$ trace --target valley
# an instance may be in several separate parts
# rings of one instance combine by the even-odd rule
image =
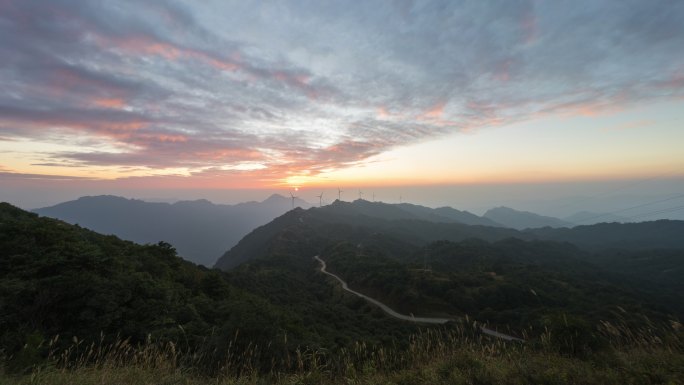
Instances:
[[[381,302],[349,288],[347,283],[335,274],[331,273],[326,270],[326,263],[318,256],[313,256],[320,264],[320,271],[336,279],[341,285],[343,289],[381,308],[386,313],[395,318],[410,322],[434,324],[443,324],[455,320],[452,318],[440,318],[415,316],[412,314],[408,315],[400,314],[393,310],[388,306]],[[480,330],[485,334],[505,340],[512,341],[525,342],[522,339],[495,331],[484,326],[480,326]]]

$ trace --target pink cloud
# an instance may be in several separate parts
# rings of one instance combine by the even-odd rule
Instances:
[[[245,60],[240,52],[235,50],[230,52],[227,56],[164,41],[148,35],[136,35],[123,38],[99,36],[95,39],[96,43],[101,49],[108,50],[112,49],[122,51],[128,54],[156,56],[172,61],[183,59],[194,59],[218,70],[233,72],[239,71],[245,73],[249,78],[275,81],[286,85],[291,88],[299,90],[311,99],[318,99],[328,95],[332,90],[325,87],[317,87],[311,84],[311,74],[297,70],[263,68],[257,67]]]
[[[154,141],[164,143],[183,143],[188,142],[189,138],[184,135],[175,135],[155,133],[137,133],[133,138],[132,143],[137,144],[147,144]]]
[[[129,139],[133,133],[151,125],[151,121],[139,116],[125,113],[113,115],[99,114],[96,110],[93,114],[78,110],[55,111],[47,110],[6,110],[4,114],[0,116],[0,126],[20,128],[25,131],[30,131],[36,134],[45,134],[49,131],[71,130],[109,137],[119,140]]]
[[[377,108],[377,117],[380,119],[387,119],[390,115],[386,107],[385,106],[381,106]]]
[[[417,116],[417,120],[438,120],[443,116],[446,103],[445,101],[441,101],[431,107],[427,110]]]
[[[127,103],[123,99],[119,98],[101,98],[93,100],[93,106],[113,109],[120,109],[124,107]]]

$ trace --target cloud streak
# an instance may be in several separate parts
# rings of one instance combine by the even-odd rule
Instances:
[[[51,152],[40,165],[136,167],[153,173],[183,167],[195,176],[218,173],[253,177],[261,183],[274,183],[292,175],[311,175],[359,164],[390,149],[462,131],[471,131],[551,114],[588,115],[633,104],[684,98],[684,4],[675,1],[658,5],[641,1],[570,2],[504,1],[497,3],[469,2],[390,2],[350,6],[342,1],[279,4],[172,1],[116,2],[7,0],[0,3],[0,55],[5,59],[0,68],[0,141],[25,138],[68,143],[82,137],[109,145],[117,151],[85,146],[81,152]],[[259,170],[241,170],[244,164],[259,164]]]

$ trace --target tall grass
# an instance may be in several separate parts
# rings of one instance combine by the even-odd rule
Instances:
[[[625,323],[600,322],[594,330],[607,345],[585,357],[572,357],[563,348],[568,344],[573,344],[572,335],[563,337],[571,340],[554,338],[553,331],[548,329],[532,338],[532,330],[525,331],[526,343],[509,342],[478,333],[475,325],[460,323],[441,328],[425,329],[410,337],[406,347],[368,345],[362,341],[334,351],[301,347],[286,351],[273,352],[274,343],[263,346],[249,344],[238,347],[239,331],[226,344],[225,354],[218,356],[216,350],[192,349],[171,341],[156,341],[149,337],[144,342],[136,344],[121,338],[109,344],[104,335],[97,341],[86,341],[75,338],[65,342],[57,336],[34,347],[47,353],[42,362],[33,366],[22,375],[1,374],[0,378],[18,384],[69,383],[68,379],[89,383],[113,384],[118,383],[146,384],[159,383],[214,383],[218,384],[249,383],[376,383],[415,379],[430,374],[421,381],[438,383],[443,380],[447,383],[472,383],[473,377],[482,376],[508,381],[520,376],[544,375],[550,371],[541,361],[550,356],[548,364],[569,371],[563,376],[594,375],[593,370],[603,370],[617,378],[630,370],[616,368],[632,359],[637,359],[647,373],[651,373],[649,359],[655,356],[669,362],[684,363],[684,341],[681,324],[674,321],[667,325],[657,325],[650,321],[637,329],[629,328]],[[673,369],[660,374],[664,376],[684,376]],[[595,357],[600,357],[602,364],[590,363]],[[5,357],[4,363],[11,362],[13,357]],[[612,383],[609,375],[604,383]]]

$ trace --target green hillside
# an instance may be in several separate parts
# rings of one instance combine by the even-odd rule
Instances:
[[[0,210],[0,301],[3,316],[0,320],[0,343],[6,353],[18,352],[28,341],[50,339],[61,334],[66,344],[74,337],[90,342],[100,340],[102,333],[107,343],[118,338],[129,338],[133,344],[150,338],[163,341],[182,341],[193,349],[217,349],[238,329],[246,341],[268,343],[285,332],[281,326],[293,322],[291,313],[272,305],[266,300],[236,287],[228,281],[223,273],[202,268],[181,259],[168,244],[142,246],[110,236],[104,236],[57,220],[45,219],[2,203]]]
[[[11,361],[15,366],[27,365],[46,357],[50,349],[43,345],[30,354],[19,354],[25,346],[61,336],[53,350],[70,345],[73,337],[87,343],[109,344],[123,338],[134,344],[152,341],[182,343],[184,349],[201,355],[209,367],[226,358],[231,349],[261,346],[265,351],[260,363],[271,365],[270,360],[280,360],[299,349],[323,347],[339,349],[359,340],[382,344],[395,335],[407,336],[417,330],[415,326],[388,319],[365,303],[341,297],[315,269],[308,250],[282,236],[282,244],[275,245],[270,258],[253,265],[247,265],[230,274],[204,268],[182,260],[168,244],[139,245],[110,236],[105,236],[53,219],[40,217],[3,203],[0,207],[0,339],[3,354],[20,359]]]
[[[339,220],[320,209],[295,210],[254,231],[236,246],[248,259],[227,272],[207,269],[182,260],[168,244],[139,245],[26,212],[4,203],[0,207],[0,382],[9,384],[94,383],[104,384],[207,383],[547,383],[549,378],[564,377],[558,384],[583,383],[677,383],[681,378],[683,328],[677,319],[679,294],[672,290],[680,282],[674,279],[651,283],[661,291],[635,289],[632,284],[646,279],[638,274],[645,258],[659,261],[658,266],[680,272],[679,254],[653,253],[635,256],[620,269],[607,269],[620,254],[594,254],[563,243],[503,239],[498,241],[457,240],[488,228],[455,224],[427,224],[414,220],[391,221],[354,215]],[[421,325],[394,319],[375,306],[342,290],[338,282],[321,273],[313,255],[321,255],[351,286],[407,314],[449,316],[455,320],[445,325]],[[476,325],[483,323],[526,339],[525,343],[507,343],[481,333]],[[465,229],[451,241],[425,241],[446,234],[448,229]],[[542,364],[542,357],[555,361],[551,371]],[[411,237],[410,226],[419,226]]]

